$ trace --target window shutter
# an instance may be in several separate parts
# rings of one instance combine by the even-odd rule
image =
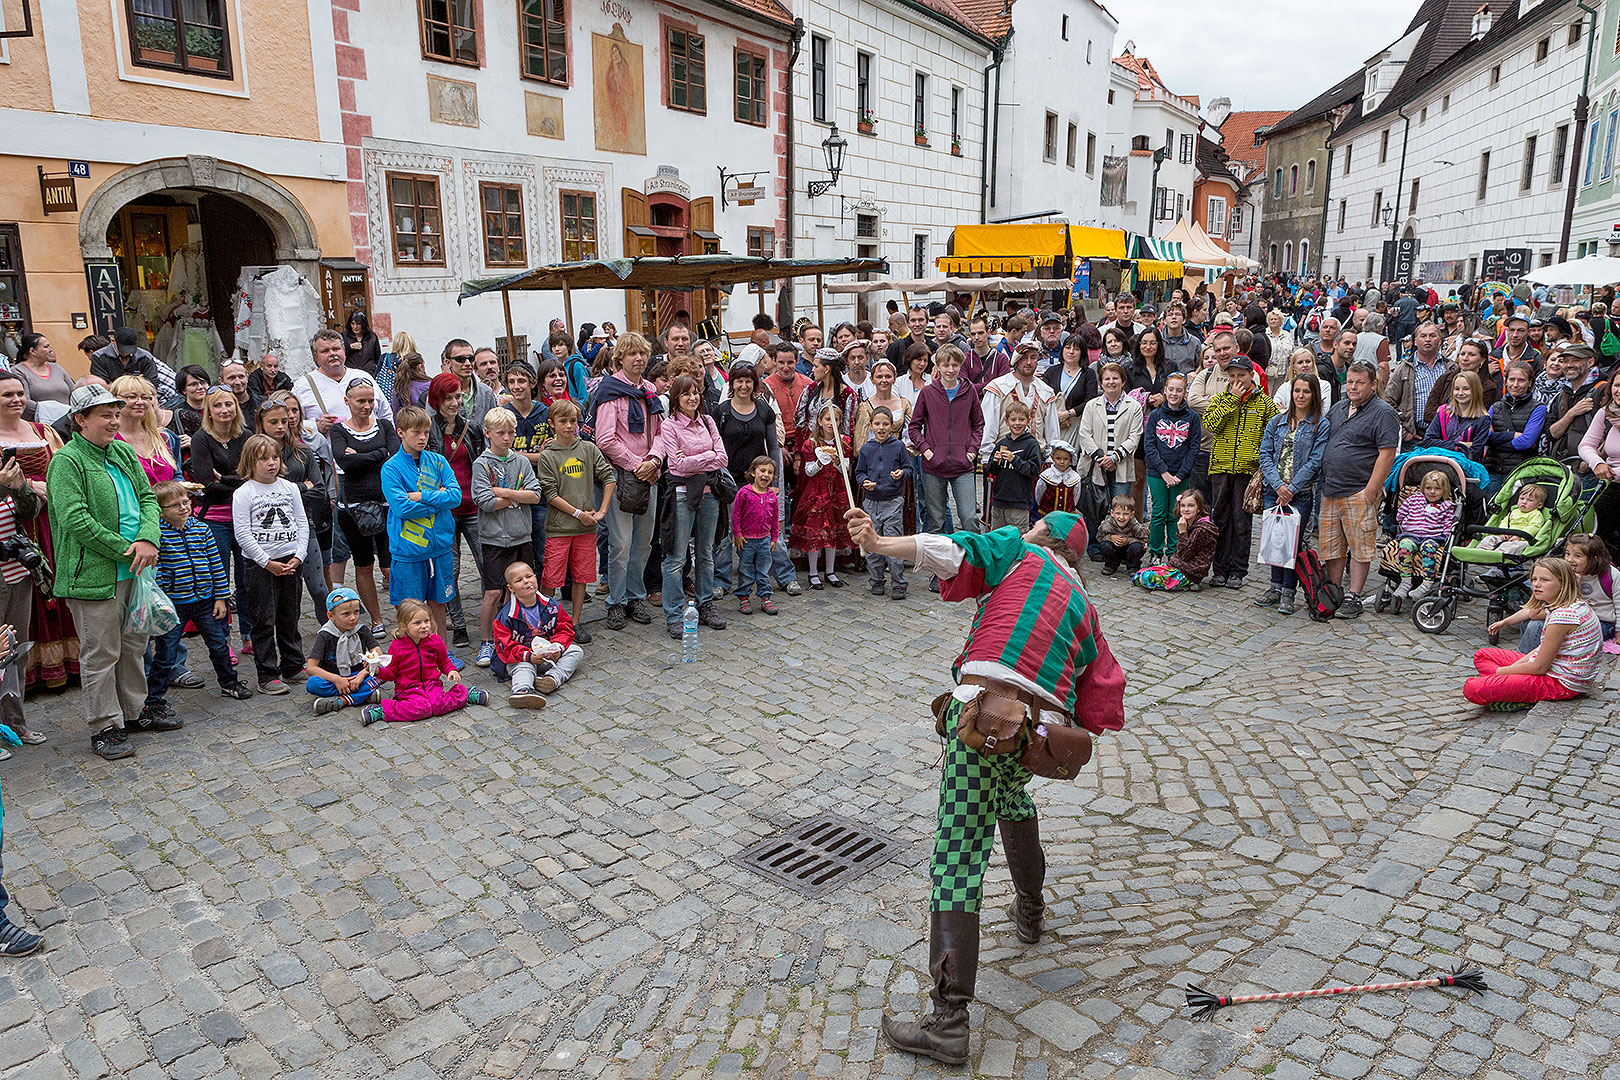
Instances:
[[[621,193],[622,219],[624,230],[624,255],[630,257],[653,253],[650,244],[644,249],[643,240],[647,238],[633,231],[634,227],[646,228],[651,221],[646,197],[641,191],[630,188],[623,188]],[[625,290],[626,315],[625,330],[642,333],[645,328],[643,313],[644,298],[642,290]]]
[[[718,242],[712,238],[714,231],[714,198],[708,197],[692,200],[689,205],[689,238],[687,250],[688,254],[699,255],[706,253],[706,245],[713,245],[718,252]],[[709,316],[712,296],[709,289],[694,289],[694,303],[692,309],[694,319],[701,321]]]

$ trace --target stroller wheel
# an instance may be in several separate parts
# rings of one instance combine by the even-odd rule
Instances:
[[[1486,616],[1487,626],[1491,625],[1503,618],[1505,614],[1504,608],[1495,603],[1488,605]],[[1500,632],[1490,631],[1488,635],[1489,644],[1493,646],[1499,644]]]
[[[1382,613],[1389,609],[1392,601],[1392,593],[1387,586],[1380,590],[1376,600],[1375,609],[1378,613]]]
[[[1417,629],[1425,633],[1434,634],[1444,633],[1455,616],[1457,603],[1455,596],[1444,595],[1424,597],[1412,608],[1412,620]]]
[[[1393,599],[1392,606],[1394,614],[1398,616],[1403,613],[1404,600],[1398,597]]]

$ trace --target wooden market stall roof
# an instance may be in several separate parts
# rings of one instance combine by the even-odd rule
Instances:
[[[725,255],[697,255],[672,257],[644,257],[551,264],[505,276],[474,279],[463,282],[458,301],[494,291],[570,291],[576,289],[697,289],[751,282],[852,273],[888,273],[887,260],[875,258],[817,259],[778,259],[762,257]]]

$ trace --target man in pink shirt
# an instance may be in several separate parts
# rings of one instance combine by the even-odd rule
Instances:
[[[596,388],[595,440],[598,448],[616,469],[623,494],[625,477],[630,474],[650,485],[646,512],[632,515],[620,509],[618,497],[609,505],[609,601],[607,627],[616,630],[625,628],[627,618],[646,625],[653,620],[646,601],[644,570],[658,522],[658,479],[661,469],[655,448],[665,416],[653,385],[642,378],[652,351],[646,337],[633,332],[621,335],[614,349],[613,369]]]

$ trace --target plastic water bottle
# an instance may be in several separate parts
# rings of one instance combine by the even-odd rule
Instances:
[[[682,662],[687,663],[693,663],[697,661],[698,655],[698,637],[699,615],[695,602],[689,600],[683,616],[682,653]]]

